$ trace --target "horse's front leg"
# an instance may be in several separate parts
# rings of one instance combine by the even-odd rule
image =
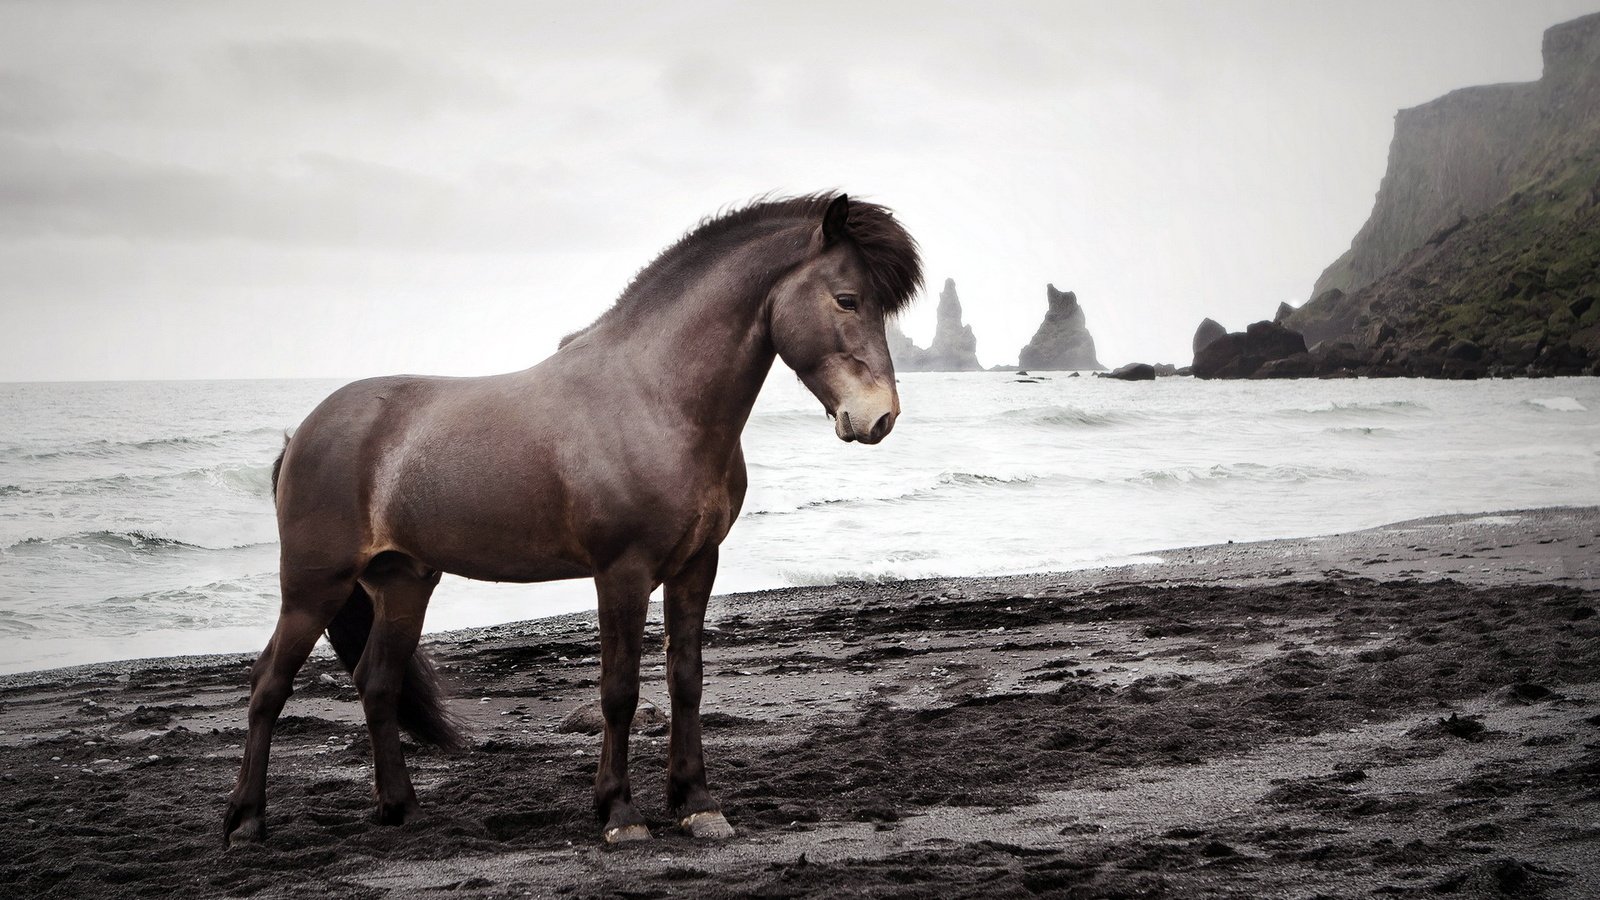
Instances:
[[[677,577],[666,582],[664,612],[667,635],[667,674],[671,703],[671,725],[667,793],[668,805],[679,818],[680,827],[696,838],[728,838],[735,833],[720,811],[720,805],[707,790],[701,738],[700,708],[703,680],[701,644],[704,618],[718,565],[718,547],[712,546],[690,561]]]
[[[596,813],[603,824],[603,838],[608,843],[648,839],[650,834],[643,818],[632,803],[628,774],[628,738],[639,695],[639,669],[647,605],[654,584],[646,567],[630,562],[618,563],[596,577],[601,645],[601,708],[605,724],[602,750],[595,786]]]

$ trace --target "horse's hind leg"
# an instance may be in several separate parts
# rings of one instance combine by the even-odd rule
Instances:
[[[619,563],[595,577],[598,596],[601,649],[601,707],[604,720],[604,737],[595,786],[596,813],[603,824],[603,837],[607,843],[647,839],[651,836],[642,816],[632,804],[628,773],[629,733],[639,697],[639,668],[647,606],[653,585],[645,567],[631,563]]]
[[[360,577],[360,583],[373,598],[373,625],[363,652],[353,674],[365,712],[374,760],[376,809],[373,817],[379,824],[400,825],[416,810],[417,802],[401,748],[398,709],[407,667],[417,650],[428,600],[441,575],[407,557],[386,553],[374,560]]]
[[[286,572],[282,579],[282,602],[280,616],[274,634],[252,668],[247,734],[242,764],[225,818],[223,835],[229,844],[259,841],[265,838],[266,778],[273,728],[292,690],[292,681],[317,642],[319,636],[356,587],[353,578],[301,577]]]
[[[671,700],[671,731],[669,747],[667,806],[679,817],[680,827],[696,838],[730,838],[734,832],[720,811],[720,806],[707,789],[701,741],[700,705],[703,680],[701,647],[704,616],[717,569],[718,550],[714,545],[692,559],[678,576],[666,582],[664,612],[667,635],[667,677]]]

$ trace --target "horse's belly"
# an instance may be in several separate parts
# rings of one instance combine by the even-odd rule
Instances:
[[[416,554],[423,562],[441,571],[474,580],[501,582],[527,583],[591,577],[595,574],[586,566],[573,561],[554,557],[531,556],[491,560],[477,559],[428,559],[429,553]]]

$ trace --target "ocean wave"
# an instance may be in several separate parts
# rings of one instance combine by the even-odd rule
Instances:
[[[757,412],[752,415],[749,421],[751,425],[756,426],[799,424],[809,426],[829,423],[829,418],[820,407],[813,411],[798,411],[794,410],[771,412]]]
[[[1327,404],[1309,407],[1282,409],[1277,411],[1278,415],[1289,417],[1319,417],[1328,416],[1341,417],[1353,415],[1402,415],[1429,409],[1425,404],[1408,400],[1390,400],[1373,402],[1331,402]]]
[[[1387,436],[1394,433],[1393,429],[1376,426],[1338,426],[1322,429],[1325,434],[1345,435],[1361,437],[1378,436]]]
[[[1003,487],[1029,484],[1038,480],[1036,476],[1026,474],[1010,476],[963,472],[946,472],[938,474],[931,485],[885,495],[862,495],[813,499],[777,508],[759,508],[746,511],[746,516],[781,515],[825,507],[848,506],[894,505],[931,498],[954,489]]]
[[[231,465],[211,466],[157,474],[121,474],[67,481],[48,482],[30,486],[8,485],[0,486],[0,495],[103,496],[113,494],[157,494],[170,497],[174,492],[197,487],[212,487],[243,495],[268,499],[272,497],[271,480],[271,465]]]
[[[32,548],[62,548],[95,547],[143,552],[157,552],[186,549],[205,549],[196,545],[172,538],[137,530],[124,531],[100,531],[86,532],[55,538],[30,537],[11,545],[7,550],[16,551]]]
[[[186,551],[234,550],[261,545],[250,543],[218,547],[208,547],[165,536],[135,529],[126,531],[93,531],[52,538],[32,537],[21,540],[6,548],[7,553],[26,553],[31,551],[69,549],[100,549],[141,554],[155,554]]]
[[[1524,401],[1527,405],[1543,410],[1563,412],[1579,412],[1588,411],[1586,407],[1574,397],[1565,396],[1546,398],[1532,398]]]
[[[1147,418],[1143,414],[1126,411],[1110,412],[1094,412],[1077,407],[1050,405],[1007,410],[998,414],[997,418],[1009,422],[1048,427],[1104,427],[1132,423]]]
[[[1361,480],[1364,476],[1357,470],[1345,468],[1242,463],[1201,467],[1184,466],[1148,471],[1127,479],[1128,483],[1159,488],[1219,484],[1231,481],[1240,481],[1262,483],[1301,483],[1326,480],[1347,481]]]
[[[201,448],[214,448],[242,439],[251,439],[283,434],[282,429],[273,426],[247,429],[227,430],[199,435],[181,435],[125,441],[102,439],[86,441],[48,450],[28,450],[18,447],[6,448],[5,452],[16,454],[19,458],[37,461],[59,459],[92,458],[105,458],[134,453],[145,453],[176,449]]]

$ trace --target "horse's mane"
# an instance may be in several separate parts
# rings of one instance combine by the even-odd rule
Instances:
[[[594,323],[560,339],[562,347],[615,312],[639,307],[661,292],[649,290],[650,286],[670,281],[687,273],[708,251],[719,250],[763,232],[771,232],[802,223],[820,223],[825,210],[835,197],[831,192],[785,198],[762,198],[706,218],[637,273],[613,306]],[[922,284],[922,268],[917,244],[885,206],[851,198],[846,223],[847,240],[855,247],[868,271],[874,295],[881,302],[886,315],[896,315],[906,307]]]

